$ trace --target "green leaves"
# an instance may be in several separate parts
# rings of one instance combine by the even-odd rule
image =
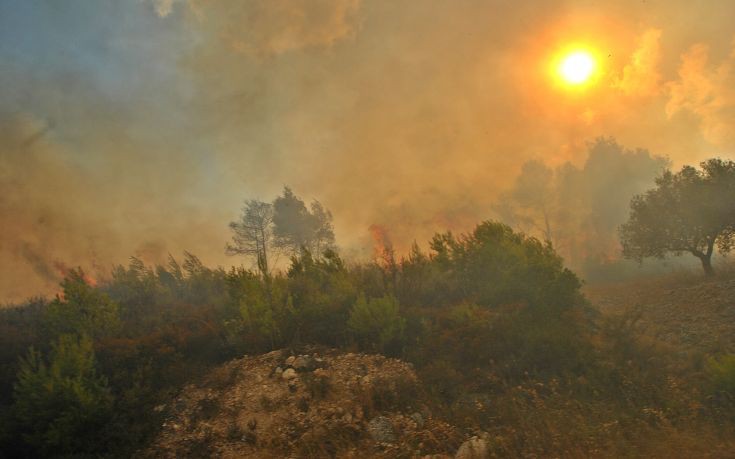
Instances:
[[[99,447],[85,434],[89,429],[103,425],[111,414],[112,398],[104,379],[96,374],[91,338],[71,335],[61,335],[52,347],[48,361],[34,348],[30,349],[27,357],[21,360],[17,383],[14,388],[15,404],[13,408],[18,427],[27,443],[42,455],[87,452],[93,451]]]
[[[381,298],[367,299],[362,294],[352,308],[347,324],[349,328],[363,347],[382,353],[388,345],[402,337],[405,326],[405,320],[401,317],[397,300],[391,296],[385,296]]]
[[[44,323],[51,336],[57,336],[61,334],[75,334],[96,337],[103,336],[117,329],[119,325],[119,309],[117,304],[110,299],[108,295],[91,286],[81,269],[72,269],[62,283],[63,293],[50,303],[44,315]]]
[[[706,273],[711,273],[710,259],[715,246],[724,254],[732,248],[735,225],[735,162],[715,158],[701,163],[701,171],[686,165],[677,174],[667,170],[657,179],[655,188],[633,198],[630,205],[630,216],[628,221],[620,227],[619,233],[625,257],[639,261],[647,257],[663,257],[670,252],[677,256],[686,251],[700,258]]]

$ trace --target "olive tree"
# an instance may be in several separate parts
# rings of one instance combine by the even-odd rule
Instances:
[[[735,230],[735,162],[714,158],[701,163],[701,169],[685,165],[677,174],[667,170],[657,179],[655,188],[633,198],[630,205],[630,215],[628,221],[619,228],[624,257],[640,261],[647,257],[663,258],[668,254],[680,255],[687,252],[697,257],[701,262],[705,275],[710,276],[714,274],[711,259],[716,246],[722,254],[729,252],[733,245]]]

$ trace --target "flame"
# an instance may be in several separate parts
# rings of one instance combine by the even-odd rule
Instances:
[[[374,243],[373,248],[374,257],[377,259],[382,259],[384,260],[392,256],[393,252],[393,245],[389,236],[386,228],[378,224],[371,224],[368,228]]]
[[[61,261],[57,260],[53,264],[56,269],[63,278],[66,278],[71,270],[66,264]],[[87,273],[80,269],[81,274],[82,272],[82,279],[89,285],[93,287],[97,287],[97,280],[91,276]]]

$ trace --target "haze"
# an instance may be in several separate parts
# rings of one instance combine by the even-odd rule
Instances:
[[[465,231],[483,219],[505,215],[500,209],[528,160],[554,170],[563,166],[584,170],[594,139],[611,137],[624,149],[646,149],[637,157],[652,169],[630,192],[642,191],[667,158],[676,167],[716,156],[731,157],[735,140],[735,4],[718,1],[561,1],[513,2],[464,0],[430,1],[336,0],[176,0],[76,1],[1,0],[0,17],[0,302],[56,292],[63,266],[80,266],[101,276],[133,254],[152,264],[189,250],[211,265],[234,263],[224,252],[229,222],[237,217],[244,199],[272,200],[286,184],[306,200],[317,199],[333,213],[337,243],[346,257],[371,257],[370,228],[385,228],[398,251],[441,230]],[[549,76],[549,65],[561,51],[576,44],[591,48],[598,56],[600,69],[595,81],[573,90]],[[599,196],[617,192],[620,183],[596,183]]]

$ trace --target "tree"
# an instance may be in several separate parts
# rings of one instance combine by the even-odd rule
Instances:
[[[697,257],[701,262],[705,275],[710,276],[715,274],[710,260],[716,245],[722,254],[732,249],[735,233],[735,162],[714,158],[701,163],[701,170],[686,165],[676,174],[667,169],[656,181],[656,187],[641,195],[635,196],[631,202],[629,220],[621,226],[619,231],[625,257],[640,261],[647,257],[663,258],[669,253],[676,255],[688,252]]]
[[[332,224],[332,214],[324,208],[320,202],[315,200],[311,204],[309,210],[303,200],[296,196],[289,187],[284,187],[283,194],[275,199],[273,203],[273,230],[275,246],[283,250],[292,256],[298,254],[301,250],[305,249],[315,256],[320,256],[328,249],[334,249],[335,239]]]
[[[247,255],[255,258],[258,269],[264,277],[269,275],[269,253],[273,240],[273,205],[257,200],[247,200],[242,210],[242,214],[239,220],[231,222],[229,226],[233,233],[232,244],[227,244],[225,252],[229,255]]]
[[[56,297],[49,305],[44,314],[44,322],[48,332],[53,336],[68,333],[88,335],[95,338],[109,333],[117,329],[119,325],[119,309],[118,304],[111,300],[109,296],[89,284],[83,270],[79,268],[70,270],[67,276],[62,282],[63,294]]]
[[[31,348],[26,358],[21,360],[17,383],[14,388],[15,403],[13,408],[16,421],[22,437],[38,454],[43,456],[99,452],[102,438],[96,434],[103,428],[111,416],[112,398],[105,379],[96,374],[93,348],[91,338],[62,334],[52,346],[49,362],[45,361],[39,352]]]
[[[652,185],[656,176],[669,165],[665,158],[653,155],[646,150],[625,148],[612,138],[601,137],[587,143],[587,157],[583,164],[575,165],[569,162],[553,169],[541,161],[527,161],[523,166],[511,189],[504,193],[494,209],[502,220],[518,229],[553,243],[554,247],[562,253],[570,264],[579,268],[611,260],[619,253],[617,230],[627,217],[630,200],[633,196],[644,191]]]
[[[554,171],[543,163],[539,161],[529,161],[523,164],[521,172],[511,191],[505,194],[496,209],[504,218],[522,225],[533,227],[542,233],[544,240],[552,242],[551,214],[554,198],[553,189]]]
[[[496,307],[509,304],[527,304],[534,307],[550,307],[554,309],[565,309],[577,304],[580,282],[576,275],[564,266],[563,261],[550,244],[514,231],[508,226],[499,222],[485,221],[477,226],[471,233],[457,237],[451,233],[438,234],[431,240],[432,259],[446,274],[446,279],[435,284],[441,284],[441,290],[435,293],[449,299],[450,303],[469,301],[483,307]]]

